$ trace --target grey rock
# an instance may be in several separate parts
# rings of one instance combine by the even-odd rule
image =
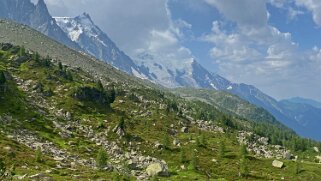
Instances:
[[[272,166],[278,168],[282,168],[284,165],[284,163],[278,160],[274,160],[272,163]]]
[[[168,168],[166,164],[162,163],[153,163],[149,165],[146,170],[147,174],[152,177],[155,176],[169,176]]]
[[[313,147],[314,151],[317,153],[319,153],[319,148],[317,147]]]
[[[186,127],[182,127],[181,130],[182,133],[188,133],[188,128]]]

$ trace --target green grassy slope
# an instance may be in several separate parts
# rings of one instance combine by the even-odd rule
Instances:
[[[305,160],[300,165],[300,173],[296,173],[296,161],[285,161],[285,167],[280,169],[270,166],[274,158],[268,159],[256,157],[251,153],[246,157],[249,176],[239,177],[240,165],[240,145],[237,139],[238,131],[243,129],[245,124],[250,131],[253,122],[228,116],[204,102],[188,101],[162,91],[142,86],[123,87],[123,82],[105,79],[104,88],[101,95],[95,95],[90,91],[85,93],[86,96],[102,96],[96,99],[83,99],[75,95],[81,88],[88,87],[99,92],[100,88],[96,78],[82,70],[69,67],[61,67],[49,58],[38,57],[34,54],[21,54],[21,49],[17,47],[4,48],[3,44],[0,53],[1,70],[5,73],[7,81],[1,93],[0,110],[2,134],[0,138],[1,154],[8,171],[20,176],[27,174],[26,178],[34,174],[41,173],[55,180],[71,180],[78,179],[82,180],[103,178],[108,180],[119,179],[131,180],[135,178],[128,159],[117,159],[113,153],[108,153],[108,163],[118,169],[106,171],[96,169],[94,164],[89,160],[96,158],[98,150],[103,146],[87,134],[101,135],[109,143],[115,143],[123,153],[135,152],[139,155],[146,156],[165,161],[169,168],[171,177],[160,177],[154,178],[162,180],[204,180],[208,177],[212,180],[222,178],[229,180],[279,180],[283,177],[287,180],[321,180],[319,173],[320,165],[313,163],[311,159],[315,155],[311,150],[314,143],[308,146],[305,152],[292,152],[296,154],[307,154],[300,157]],[[65,151],[66,161],[57,162],[57,156],[44,148],[41,162],[35,162],[37,156],[34,144],[44,144],[50,141],[52,149]],[[210,121],[210,125],[223,128],[224,133],[210,129],[200,129],[200,126],[193,122],[199,118]],[[121,138],[112,130],[123,117],[125,121],[124,126],[125,135]],[[116,98],[113,102],[110,94],[112,90],[116,90]],[[60,114],[60,109],[71,114],[70,118]],[[113,103],[99,101],[106,94],[109,101]],[[160,142],[165,148],[155,148],[155,142]],[[187,133],[180,132],[183,126],[190,128]],[[144,173],[144,167],[138,169],[135,173],[140,174]],[[84,159],[89,162],[83,165],[77,162]],[[175,140],[179,140],[180,146],[171,144]],[[221,145],[224,141],[225,148],[222,156]],[[62,129],[55,125],[57,123],[66,127]],[[267,126],[273,127],[273,123]]]

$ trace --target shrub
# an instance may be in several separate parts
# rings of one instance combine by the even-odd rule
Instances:
[[[43,162],[42,153],[41,149],[42,148],[38,147],[35,153],[35,156],[36,162],[41,163],[39,162]]]
[[[107,159],[108,159],[106,151],[102,148],[98,151],[98,153],[96,159],[96,166],[101,169],[105,167],[107,164]]]
[[[197,170],[198,160],[197,156],[196,155],[195,150],[192,155],[192,157],[190,162],[189,169],[193,170]]]
[[[226,150],[225,145],[225,144],[222,140],[219,144],[219,154],[220,158],[223,158],[225,155],[225,150],[226,152],[225,148]]]
[[[5,84],[6,80],[6,79],[5,75],[3,71],[0,71],[0,85],[1,85]]]
[[[170,140],[169,135],[167,131],[165,131],[163,140],[163,144],[165,149],[170,149]]]
[[[247,163],[247,159],[245,158],[241,158],[240,161],[240,175],[243,177],[247,177],[249,175],[249,171]]]
[[[186,154],[184,149],[181,149],[180,156],[180,161],[181,163],[185,163],[187,161]]]

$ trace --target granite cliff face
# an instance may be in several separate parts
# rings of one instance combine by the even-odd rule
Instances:
[[[27,25],[39,31],[53,39],[57,41],[75,49],[79,49],[79,47],[76,43],[72,42],[56,23],[55,19],[52,18],[48,10],[44,0],[39,0],[37,4],[34,4],[28,0],[2,0],[0,3],[0,17],[3,18],[13,20],[19,23]]]

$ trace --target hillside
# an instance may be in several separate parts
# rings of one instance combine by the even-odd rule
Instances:
[[[320,141],[321,137],[319,133],[320,121],[321,119],[320,114],[315,114],[316,110],[312,107],[304,107],[305,112],[299,111],[302,109],[287,109],[290,107],[298,107],[295,101],[287,102],[287,106],[253,86],[242,83],[233,83],[217,74],[215,74],[201,65],[194,57],[190,56],[183,58],[168,57],[167,55],[147,50],[141,50],[131,57],[127,56],[125,52],[121,51],[113,41],[108,37],[108,33],[102,31],[93,21],[86,12],[74,18],[68,17],[57,17],[53,18],[50,14],[44,0],[41,0],[34,4],[29,0],[2,0],[0,3],[0,17],[24,24],[29,26],[63,44],[76,50],[84,52],[95,57],[99,60],[103,61],[122,71],[140,78],[152,81],[153,83],[170,88],[184,87],[191,88],[201,88],[228,92],[237,96],[255,105],[264,109],[274,116],[278,121],[294,130],[301,136]],[[15,31],[9,31],[7,36],[16,37]],[[9,39],[14,41],[14,38]],[[23,43],[28,43],[28,40]]]
[[[224,112],[250,120],[261,122],[259,121],[267,121],[271,123],[278,124],[278,121],[269,113],[263,109],[259,108],[240,98],[234,95],[221,91],[210,90],[204,89],[195,89],[180,88],[172,90],[173,92],[189,100],[198,100],[203,101],[212,105],[218,109]]]
[[[152,178],[158,180],[199,180],[224,178],[228,180],[278,180],[282,178],[294,180],[319,180],[320,165],[314,162],[318,153],[313,149],[320,144],[300,138],[291,131],[287,131],[279,125],[269,121],[247,120],[225,114],[211,105],[200,101],[188,101],[159,89],[155,86],[124,74],[108,65],[66,47],[28,28],[2,20],[0,27],[1,42],[14,43],[20,47],[9,44],[0,44],[0,73],[1,93],[0,110],[1,132],[0,143],[2,148],[1,171],[6,170],[6,174],[0,173],[1,177],[31,180],[38,179],[61,180],[116,179],[131,180]],[[272,167],[272,163],[276,158],[286,165],[282,168]],[[247,154],[242,149],[242,144],[246,144]],[[8,31],[17,32],[14,38]],[[299,156],[299,160],[295,161],[295,156]],[[275,145],[275,142],[286,146]]]

